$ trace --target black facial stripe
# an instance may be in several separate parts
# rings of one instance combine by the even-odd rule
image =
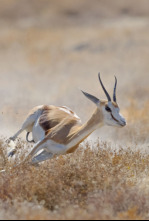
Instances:
[[[114,117],[112,113],[111,114],[111,115],[113,119],[114,120],[119,123],[119,121]]]

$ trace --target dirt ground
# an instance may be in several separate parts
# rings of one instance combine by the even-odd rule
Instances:
[[[118,88],[117,92],[118,102],[122,113],[126,118],[128,123],[127,127],[121,130],[115,128],[105,127],[95,132],[89,139],[94,142],[98,137],[103,141],[112,142],[113,147],[125,144],[125,148],[131,147],[138,148],[143,151],[148,151],[149,135],[148,137],[149,125],[149,116],[148,112],[149,102],[148,98],[149,90],[149,0],[55,0],[1,0],[0,13],[0,136],[10,137],[19,129],[29,110],[34,106],[44,104],[64,105],[73,109],[81,118],[84,123],[90,117],[94,109],[94,104],[91,104],[81,93],[81,89],[93,94],[101,98],[106,98],[98,81],[97,75],[100,71],[104,83],[111,95],[113,93],[114,81],[114,74],[118,79]],[[23,133],[22,138],[25,137]]]

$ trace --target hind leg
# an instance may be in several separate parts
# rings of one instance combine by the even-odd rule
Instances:
[[[8,157],[13,157],[17,151],[16,146],[15,148],[15,143],[14,142],[16,139],[25,129],[23,129],[23,128],[19,130],[14,136],[9,138],[8,141],[9,146],[12,148],[13,145],[13,149],[8,153]]]
[[[15,141],[18,136],[25,130],[28,132],[32,132],[33,126],[37,120],[40,116],[42,112],[41,106],[37,107],[36,107],[33,109],[31,111],[27,118],[20,129],[16,134],[13,135],[15,136],[10,137],[10,140]]]
[[[34,122],[35,124],[36,118],[33,116],[35,115],[32,115],[28,117],[23,124],[20,130],[15,134],[13,134],[15,135],[9,138],[10,140],[15,141],[18,136],[24,131],[26,130],[27,132],[31,132],[32,130]]]
[[[10,147],[12,148],[11,146],[13,146],[13,148],[8,154],[8,157],[13,157],[17,151],[16,146],[15,148],[15,143],[14,142],[19,135],[25,130],[26,130],[26,127],[22,127],[14,136],[9,138],[8,141]]]
[[[9,138],[9,140],[15,141],[18,136],[25,130],[25,128],[21,128],[15,135]]]
[[[23,124],[20,130],[13,136],[8,139],[8,143],[11,143],[11,141],[14,142],[21,133],[26,130],[28,132],[32,132],[32,129],[35,122],[37,118],[38,117],[34,114],[32,115],[30,115]],[[12,157],[16,152],[17,151],[16,148],[11,149],[13,150],[8,154],[9,158],[10,156]]]

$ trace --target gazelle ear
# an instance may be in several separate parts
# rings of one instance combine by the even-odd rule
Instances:
[[[100,100],[94,96],[83,91],[81,92],[90,100],[97,105],[101,104],[100,103]]]

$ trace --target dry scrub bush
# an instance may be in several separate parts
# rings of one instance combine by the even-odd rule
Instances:
[[[148,166],[149,160],[149,156],[144,156],[137,152],[132,152],[130,149],[126,151],[120,149],[119,153],[115,153],[112,151],[107,143],[98,142],[94,145],[97,146],[95,151],[90,149],[89,143],[84,144],[85,150],[82,146],[76,153],[51,160],[40,165],[40,167],[22,166],[18,168],[9,169],[9,163],[7,162],[5,166],[6,172],[1,174],[0,185],[0,218],[33,219],[116,219],[131,219],[148,218],[149,194],[149,190],[144,193],[143,189],[139,189],[139,185],[140,180],[149,175]],[[1,145],[1,153],[4,147]]]
[[[0,174],[0,219],[25,219],[29,220],[36,219],[54,220],[81,219],[87,220],[92,219],[127,219],[125,220],[149,219],[148,206],[149,208],[149,171],[148,167],[149,163],[149,155],[136,150],[130,147],[125,147],[121,148],[117,151],[113,151],[110,143],[98,141],[93,145],[88,142],[82,144],[78,150],[74,153],[66,156],[62,156],[45,162],[38,167],[34,167],[27,165],[20,166],[14,168],[13,166],[17,164],[25,157],[26,153],[25,149],[30,148],[22,140],[18,141],[17,145],[20,150],[20,154],[16,157],[15,162],[8,162],[6,155],[6,145],[3,139],[0,140],[0,165],[1,169],[6,169],[6,172]],[[146,114],[146,110],[149,106],[148,101],[141,110],[134,102],[126,109],[128,124],[128,128],[123,133],[125,140],[130,139],[134,136],[136,140],[140,141],[140,147],[142,142],[147,140],[147,135],[149,119]],[[90,146],[94,146],[93,150]],[[144,145],[148,146],[147,142]]]

